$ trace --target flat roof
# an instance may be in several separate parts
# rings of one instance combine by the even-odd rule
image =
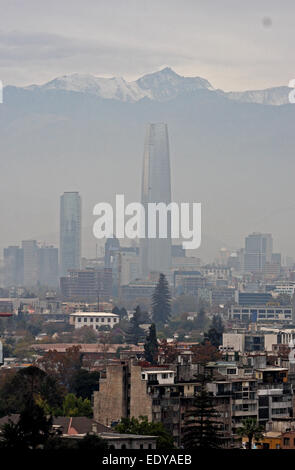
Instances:
[[[141,371],[144,372],[151,374],[164,373],[175,373],[175,371],[171,370],[164,370],[166,369],[158,370],[148,370],[146,369]]]
[[[92,317],[99,316],[97,317],[101,316],[118,317],[119,317],[119,315],[109,312],[86,312],[80,311],[82,312],[75,312],[70,314],[70,316],[90,316],[88,317],[94,316]]]

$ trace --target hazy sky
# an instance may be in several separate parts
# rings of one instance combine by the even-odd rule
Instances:
[[[1,11],[0,20],[0,79],[6,84],[24,85],[44,82],[61,75],[77,72],[105,76],[123,76],[130,81],[145,73],[152,72],[165,66],[170,66],[180,74],[207,78],[214,87],[231,90],[254,89],[286,84],[295,76],[293,43],[295,4],[294,0],[246,0],[147,0],[0,0]]]

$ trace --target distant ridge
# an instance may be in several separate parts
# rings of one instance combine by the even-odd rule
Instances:
[[[221,90],[214,89],[207,79],[199,77],[186,77],[179,75],[170,68],[167,67],[159,71],[145,75],[135,81],[128,82],[122,77],[103,78],[94,76],[89,74],[81,74],[75,73],[58,77],[42,85],[31,85],[24,88],[32,90],[59,90],[79,92],[94,95],[104,99],[111,99],[123,102],[136,102],[144,98],[159,102],[168,101],[184,94],[191,93],[201,90],[208,90],[222,95],[232,100],[247,103],[253,103],[278,106],[289,103],[288,96],[290,89],[285,86],[271,88],[263,90],[256,90],[237,92],[225,92]]]

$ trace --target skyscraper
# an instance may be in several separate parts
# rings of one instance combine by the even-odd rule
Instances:
[[[66,192],[61,196],[60,205],[60,271],[62,276],[66,275],[69,269],[80,269],[81,253],[81,199],[78,192]]]
[[[245,272],[251,272],[258,273],[263,271],[265,264],[271,262],[273,243],[271,234],[254,233],[245,238],[245,249],[244,268]]]
[[[171,201],[170,159],[167,123],[152,123],[147,125],[143,161],[142,188],[142,196],[141,201],[145,209],[145,231],[146,237],[141,239],[140,244],[140,256],[141,276],[146,277],[152,272],[157,272],[168,273],[171,265],[171,219],[169,213],[167,220],[168,225],[167,238],[147,238],[147,232],[148,228],[147,219],[147,203],[161,203],[169,204]],[[157,230],[159,224],[157,220]]]
[[[26,240],[22,242],[23,257],[24,267],[24,276],[23,281],[25,286],[29,287],[37,285],[38,279],[38,245],[36,240]]]

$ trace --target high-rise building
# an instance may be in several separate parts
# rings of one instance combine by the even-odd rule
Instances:
[[[32,287],[38,284],[43,286],[56,287],[58,286],[58,249],[52,246],[47,246],[45,245],[39,246],[36,240],[26,240],[22,242],[22,247],[16,246],[10,246],[4,249],[4,285],[7,287],[14,287],[19,286]]]
[[[73,270],[69,270],[68,275],[60,278],[61,295],[64,300],[73,301],[93,302],[98,300],[103,301],[109,300],[112,292],[112,272],[111,268],[100,268],[90,268]]]
[[[167,219],[167,238],[160,238],[158,230],[159,228],[159,217],[157,221],[157,227],[156,238],[148,238],[148,221],[147,217],[148,213],[148,203],[162,203],[169,204],[171,199],[170,163],[168,133],[167,124],[163,123],[153,123],[147,125],[144,150],[142,184],[142,197],[141,201],[145,209],[145,238],[141,238],[140,249],[140,257],[141,275],[145,278],[152,272],[157,272],[168,273],[171,266],[171,218],[169,212]]]
[[[4,285],[8,287],[13,286],[23,286],[24,270],[24,264],[23,249],[18,246],[9,246],[8,248],[4,248]]]
[[[24,264],[24,276],[23,281],[25,286],[29,287],[34,286],[38,283],[38,275],[39,271],[38,266],[38,246],[36,240],[26,240],[22,241],[22,245]]]
[[[39,277],[38,281],[42,286],[57,287],[58,285],[58,248],[51,246],[41,246],[38,250],[38,265]]]
[[[263,271],[265,264],[271,262],[273,243],[271,234],[253,233],[245,238],[245,249],[244,268],[245,272],[261,273]]]
[[[61,196],[60,205],[60,272],[63,276],[67,274],[68,270],[73,269],[79,269],[81,260],[81,199],[78,192],[66,192]]]

